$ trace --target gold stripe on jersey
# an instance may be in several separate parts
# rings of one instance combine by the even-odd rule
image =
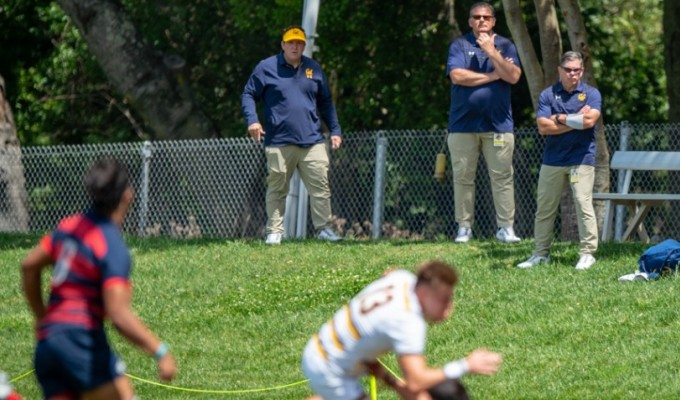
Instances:
[[[403,297],[405,308],[406,311],[409,312],[411,311],[410,307],[411,308],[408,295],[409,291],[408,283],[404,283]]]
[[[315,334],[314,337],[316,343],[317,349],[322,356],[325,360],[328,360],[328,356],[326,351],[325,350],[318,334]]]
[[[349,304],[344,307],[345,308],[347,319],[347,324],[350,332],[355,340],[360,340],[361,336],[352,320]]]
[[[334,319],[330,319],[328,324],[329,324],[330,329],[331,333],[331,337],[336,348],[337,348],[342,351],[346,351],[345,350],[344,346],[337,333],[337,332]]]

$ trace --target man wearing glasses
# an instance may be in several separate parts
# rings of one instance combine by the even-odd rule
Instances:
[[[510,100],[511,94],[511,85],[517,83],[521,75],[520,63],[515,45],[508,39],[493,32],[496,20],[494,6],[485,2],[478,2],[471,7],[468,22],[473,31],[453,40],[449,48],[447,63],[447,75],[451,81],[451,98],[447,141],[452,160],[454,188],[455,216],[458,227],[455,243],[464,243],[472,239],[472,227],[474,220],[475,192],[475,182],[479,153],[484,155],[491,183],[498,230],[495,237],[502,242],[515,243],[520,241],[513,230],[515,209],[512,160],[514,149],[513,122]]]
[[[544,154],[539,176],[537,192],[537,206],[534,231],[535,248],[531,257],[517,266],[521,268],[528,268],[549,261],[549,251],[551,242],[554,236],[554,223],[564,185],[570,184],[573,196],[578,224],[580,246],[579,251],[580,256],[575,268],[580,271],[590,268],[595,262],[594,254],[598,245],[598,234],[595,214],[592,201],[595,170],[594,166],[596,153],[595,126],[600,116],[601,102],[601,95],[598,90],[582,82],[583,70],[583,57],[579,52],[567,51],[561,58],[558,70],[560,80],[540,94],[536,116],[539,133],[545,137]]]

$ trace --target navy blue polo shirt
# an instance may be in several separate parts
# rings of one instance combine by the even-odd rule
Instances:
[[[493,82],[474,87],[469,87],[455,84],[451,85],[451,100],[448,129],[449,132],[513,132],[513,122],[511,106],[511,84],[500,79]],[[467,69],[475,72],[486,73],[494,71],[494,65],[477,43],[473,31],[453,40],[449,48],[446,73],[448,80],[452,70],[460,68]],[[510,57],[516,66],[521,67],[515,45],[507,38],[496,34],[494,42],[496,48],[504,58]]]
[[[552,135],[546,136],[542,164],[561,167],[566,166],[586,165],[595,166],[596,143],[595,138],[596,126],[587,129],[579,130],[575,129],[559,135]],[[576,114],[583,106],[588,105],[593,109],[601,111],[601,94],[597,89],[582,82],[571,92],[564,90],[560,81],[540,93],[536,117],[550,118],[554,114]]]
[[[255,104],[262,99],[264,107],[264,118],[261,123],[265,132],[264,141],[265,146],[276,146],[295,145],[306,147],[325,141],[323,140],[320,116],[324,120],[332,135],[340,135],[341,131],[328,83],[319,63],[303,55],[299,68],[294,68],[286,62],[282,52],[261,61],[255,68],[244,88],[241,98],[243,113],[247,126],[259,121]]]

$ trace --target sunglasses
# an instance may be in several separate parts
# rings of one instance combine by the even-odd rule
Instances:
[[[490,15],[472,15],[471,18],[475,20],[491,20],[495,18],[494,16]]]
[[[572,68],[564,67],[560,66],[560,68],[568,74],[573,73],[579,73],[583,71],[583,68]]]

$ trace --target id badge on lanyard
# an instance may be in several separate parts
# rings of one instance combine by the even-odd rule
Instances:
[[[499,133],[495,133],[494,135],[493,146],[496,147],[503,147],[505,142],[503,134]]]

